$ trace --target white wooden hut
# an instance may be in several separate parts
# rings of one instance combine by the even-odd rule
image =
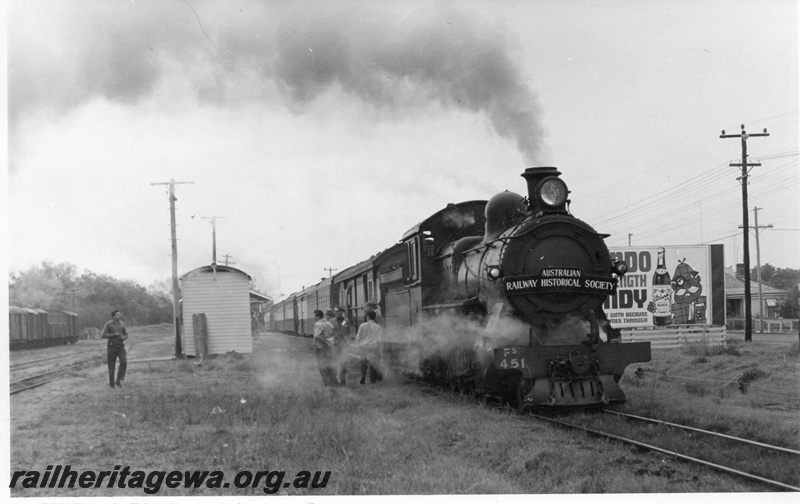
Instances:
[[[213,264],[192,270],[181,277],[181,288],[183,317],[182,346],[184,354],[197,356],[206,353],[204,348],[197,348],[195,336],[195,324],[199,318],[194,315],[205,314],[207,355],[224,354],[230,351],[241,353],[252,353],[252,343],[249,284],[250,276],[244,272],[233,267]]]

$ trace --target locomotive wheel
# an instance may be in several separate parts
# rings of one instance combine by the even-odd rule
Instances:
[[[532,380],[521,379],[517,385],[516,390],[516,405],[517,409],[521,412],[525,412],[525,404],[524,399],[527,394],[532,388]]]
[[[516,388],[516,406],[519,411],[524,413],[525,407],[524,402],[524,398],[527,390],[523,380],[521,380],[518,384]]]
[[[479,385],[477,382],[473,382],[471,387],[470,388],[470,392],[473,398],[477,400],[482,398],[483,394]]]
[[[458,385],[457,378],[453,376],[452,372],[448,370],[446,373],[446,382],[448,387],[451,392],[456,392],[458,389]]]
[[[457,392],[459,388],[457,379],[452,377],[448,379],[448,385],[451,391],[453,392]]]

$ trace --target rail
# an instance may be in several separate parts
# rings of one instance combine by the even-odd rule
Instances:
[[[519,411],[503,401],[493,402],[484,396],[483,401],[484,405],[497,408],[541,421],[561,426],[565,428],[578,430],[593,436],[615,441],[641,449],[671,456],[676,459],[708,467],[723,472],[785,490],[800,492],[800,488],[790,484],[754,474],[725,465],[691,456],[687,454],[627,437],[569,422],[554,417],[549,414],[538,414],[528,410],[523,412]],[[714,432],[659,420],[604,409],[603,412],[623,417],[660,424],[703,433],[708,435],[791,455],[800,455],[799,451],[783,447],[775,446]],[[410,379],[410,382],[447,393],[447,389],[416,379]],[[471,395],[450,391],[466,399],[473,399]]]
[[[785,490],[800,491],[798,487],[785,483],[760,476],[733,468],[694,457],[678,452],[629,438],[559,420],[551,417],[530,413],[525,413],[529,416],[539,420],[556,424],[567,428],[579,430],[591,435],[617,441],[621,443],[631,445],[643,449],[668,455],[678,459],[694,463],[739,476]]]

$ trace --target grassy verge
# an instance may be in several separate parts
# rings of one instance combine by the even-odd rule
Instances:
[[[11,470],[44,470],[47,465],[70,464],[74,470],[111,471],[116,464],[134,471],[220,470],[231,483],[237,471],[285,471],[287,483],[300,471],[332,472],[325,488],[280,487],[278,495],[439,494],[493,494],[707,492],[764,490],[738,480],[691,466],[676,466],[663,458],[561,430],[407,384],[398,376],[389,376],[381,384],[360,386],[352,380],[347,388],[323,388],[308,340],[262,333],[251,356],[221,356],[197,366],[192,361],[150,362],[130,366],[126,389],[108,389],[103,369],[83,370],[29,395],[14,396],[11,401]],[[143,488],[27,489],[17,485],[11,496],[144,496]],[[646,382],[662,364],[659,358],[637,383],[624,379],[632,403],[639,401],[651,408],[671,409],[658,385],[652,391]],[[244,488],[161,488],[156,495],[266,495],[264,481],[259,486]]]
[[[797,343],[789,344],[730,343],[727,347],[694,345],[678,350],[655,351],[653,361],[642,366],[643,374],[627,373],[620,382],[628,396],[627,411],[668,419],[729,434],[800,449],[800,361]]]

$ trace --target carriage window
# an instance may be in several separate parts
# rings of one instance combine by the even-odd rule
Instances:
[[[409,281],[416,281],[419,276],[419,258],[418,237],[414,237],[414,239],[407,242],[407,254],[409,269]]]
[[[423,251],[426,257],[433,257],[435,253],[435,242],[433,237],[431,231],[423,231]]]

